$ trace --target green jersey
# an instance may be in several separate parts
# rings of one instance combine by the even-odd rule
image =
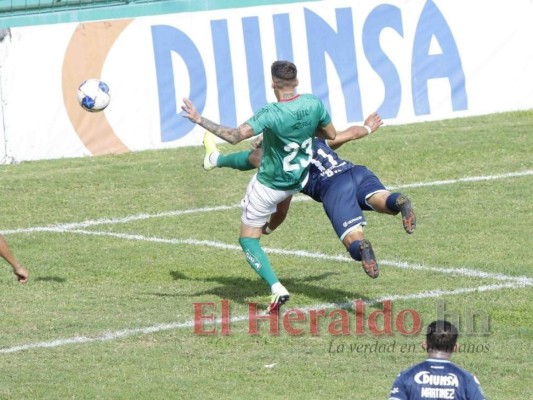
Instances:
[[[257,179],[266,186],[278,190],[298,190],[302,189],[304,181],[307,176],[313,153],[313,141],[317,128],[326,126],[331,122],[331,118],[322,101],[312,94],[302,94],[290,99],[268,104],[253,115],[246,123],[250,125],[256,134],[263,133],[262,150],[263,154],[257,175]]]

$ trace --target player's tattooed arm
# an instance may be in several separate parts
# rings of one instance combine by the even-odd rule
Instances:
[[[252,137],[254,134],[253,130],[250,125],[245,123],[240,125],[238,128],[229,128],[216,123],[202,116],[197,110],[194,104],[188,99],[184,98],[183,101],[182,109],[185,113],[184,117],[189,119],[190,121],[199,125],[226,141],[232,144],[236,144],[245,139]]]
[[[237,128],[231,128],[224,126],[218,124],[204,117],[200,116],[200,119],[196,123],[220,138],[232,144],[236,144],[240,142],[253,136],[254,133],[250,125],[246,124],[247,123],[242,124]]]

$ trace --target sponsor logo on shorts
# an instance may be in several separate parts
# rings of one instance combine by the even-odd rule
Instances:
[[[358,217],[357,217],[348,221],[346,221],[343,223],[343,227],[348,227],[346,226],[352,225],[362,220],[362,217],[360,216]]]

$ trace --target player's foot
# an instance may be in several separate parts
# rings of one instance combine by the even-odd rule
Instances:
[[[362,266],[365,272],[369,277],[374,279],[378,277],[379,273],[379,267],[376,261],[376,258],[370,242],[365,239],[360,242],[360,250],[362,261]]]
[[[284,286],[281,286],[277,291],[276,293],[272,294],[271,298],[271,302],[268,309],[268,313],[270,314],[274,312],[279,312],[280,307],[288,301],[290,296],[288,291],[287,290]]]
[[[203,167],[207,172],[217,166],[211,162],[211,158],[212,154],[219,154],[215,141],[215,136],[207,130],[204,134],[203,142],[205,150],[205,154],[203,162]]]
[[[408,197],[402,194],[396,199],[396,204],[399,208],[401,213],[403,226],[405,230],[408,234],[412,234],[414,232],[416,225],[416,218],[412,206],[411,202]]]

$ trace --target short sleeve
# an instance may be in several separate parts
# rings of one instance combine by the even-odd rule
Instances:
[[[468,399],[471,400],[484,400],[486,399],[482,389],[481,388],[479,380],[473,375],[471,375],[471,380],[470,378],[467,387],[467,391]]]
[[[326,126],[332,122],[331,117],[324,104],[322,101],[318,100],[320,102],[321,108],[320,124],[322,127]]]
[[[402,375],[400,372],[396,378],[393,384],[389,394],[388,400],[407,400],[407,396],[404,384],[403,385]]]
[[[269,119],[268,119],[270,112],[268,105],[263,107],[255,113],[251,118],[246,121],[247,124],[251,126],[252,130],[254,131],[254,135],[258,135],[268,128],[268,123]]]

